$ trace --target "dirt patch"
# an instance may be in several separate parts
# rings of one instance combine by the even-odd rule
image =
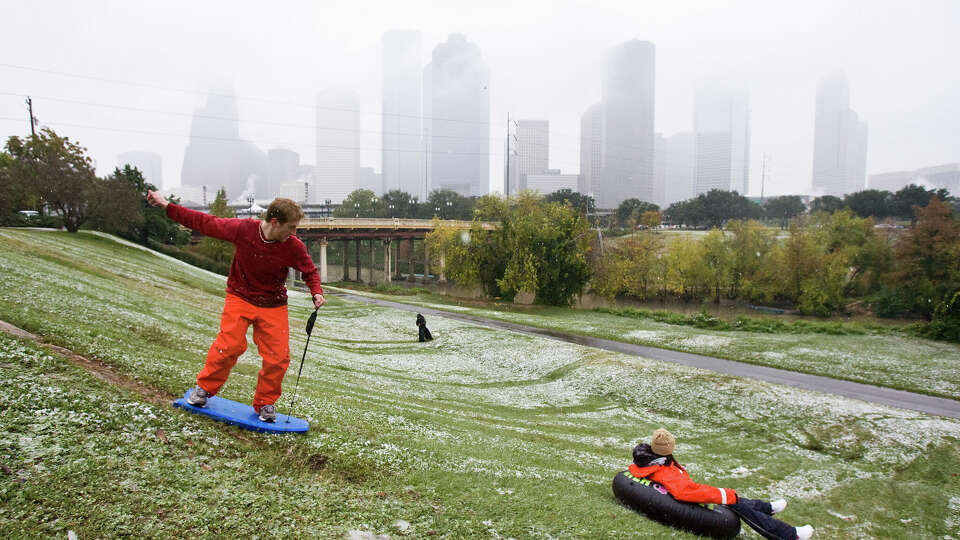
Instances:
[[[141,383],[116,371],[113,367],[99,360],[87,358],[76,354],[65,348],[47,343],[40,337],[4,321],[0,320],[0,331],[18,338],[32,341],[58,355],[66,358],[78,366],[83,368],[96,377],[113,385],[131,390],[142,396],[144,400],[157,405],[168,405],[176,396],[159,391],[154,388]]]

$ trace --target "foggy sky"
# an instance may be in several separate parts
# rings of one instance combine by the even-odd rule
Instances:
[[[192,112],[203,104],[212,84],[231,83],[239,99],[240,135],[265,151],[280,146],[300,153],[302,163],[314,164],[314,104],[317,92],[330,87],[351,87],[361,95],[361,165],[381,170],[380,34],[392,28],[421,30],[424,66],[435,46],[456,31],[478,46],[491,71],[490,190],[502,191],[503,147],[507,114],[516,119],[541,119],[550,121],[550,168],[579,172],[579,116],[600,98],[600,78],[604,55],[614,45],[633,38],[656,43],[656,131],[667,137],[693,128],[693,90],[704,80],[726,79],[748,87],[751,107],[750,195],[760,195],[761,161],[766,154],[766,195],[810,192],[813,153],[814,101],[818,78],[837,68],[847,74],[852,107],[869,125],[867,175],[960,161],[960,1],[745,1],[647,2],[631,1],[577,2],[523,1],[450,2],[81,1],[4,2],[0,50],[0,137],[30,133],[24,97],[31,94],[39,121],[89,148],[101,174],[110,173],[122,151],[154,151],[163,155],[164,188],[178,185]]]

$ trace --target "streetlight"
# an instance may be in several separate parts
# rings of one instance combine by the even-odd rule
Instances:
[[[453,205],[452,201],[447,200],[445,204],[447,208],[446,212],[445,210],[445,215],[448,215],[450,211],[450,210]],[[445,216],[444,219],[447,219]]]
[[[395,204],[391,202],[388,206],[390,210],[391,216],[391,218],[394,218],[395,216],[394,214]]]
[[[354,206],[355,208],[355,217],[359,218],[359,210],[360,206],[359,202],[355,202]]]

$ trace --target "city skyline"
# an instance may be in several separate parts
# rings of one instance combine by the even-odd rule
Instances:
[[[510,11],[495,2],[480,9],[464,9],[465,4],[360,10],[350,6],[332,6],[321,12],[308,3],[292,2],[279,10],[263,10],[247,4],[208,3],[181,10],[176,5],[99,3],[47,4],[43,2],[9,7],[15,24],[0,40],[9,53],[0,64],[2,136],[22,135],[30,130],[23,99],[30,94],[39,121],[89,148],[101,174],[110,173],[117,155],[131,150],[162,154],[163,185],[178,185],[194,110],[203,106],[214,81],[232,80],[239,112],[238,135],[265,153],[276,147],[290,148],[310,163],[315,134],[313,103],[317,91],[332,86],[352,87],[359,93],[361,166],[383,171],[382,33],[395,28],[420,32],[422,65],[434,46],[458,31],[478,46],[491,71],[489,189],[502,191],[506,113],[516,118],[540,118],[550,122],[550,166],[568,172],[580,171],[580,122],[583,112],[599,99],[602,58],[616,45],[636,38],[657,45],[655,130],[668,139],[693,125],[693,90],[700,81],[725,75],[743,82],[750,90],[751,121],[750,178],[760,178],[761,156],[766,155],[766,195],[811,191],[815,89],[819,76],[837,67],[848,75],[855,111],[871,123],[867,175],[956,162],[960,136],[942,120],[960,115],[960,75],[947,67],[957,45],[958,7],[950,2],[923,2],[906,13],[882,3],[837,6],[824,2],[798,6],[769,6],[762,2],[739,2],[722,8],[706,2],[685,7],[640,6],[614,1],[594,5],[533,3]],[[749,193],[759,195],[758,182],[751,182]],[[27,48],[16,45],[27,40],[37,45]],[[219,16],[228,8],[232,15],[228,20]]]

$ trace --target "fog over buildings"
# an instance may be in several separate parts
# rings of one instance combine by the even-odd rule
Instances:
[[[288,193],[317,202],[337,201],[357,187],[404,190],[422,199],[432,189],[446,188],[472,195],[520,189],[524,175],[541,174],[540,186],[565,185],[575,176],[577,190],[593,195],[603,207],[632,196],[666,205],[714,186],[757,194],[827,194],[912,181],[951,186],[960,156],[960,70],[955,69],[960,42],[960,1],[926,0],[909,5],[891,1],[772,3],[760,0],[650,4],[623,1],[442,3],[318,3],[296,0],[273,5],[215,0],[200,2],[39,1],[4,6],[8,24],[0,39],[0,136],[30,133],[24,98],[30,95],[39,124],[86,146],[101,175],[109,174],[121,159],[143,168],[151,183],[201,202],[225,186],[231,200]],[[548,129],[520,130],[518,120],[540,120]],[[506,178],[508,132],[515,161]],[[521,173],[520,153],[538,163]],[[544,152],[532,151],[546,134]]]
[[[748,95],[745,89],[728,87],[722,83],[712,82],[695,89],[694,108],[695,158],[696,156],[694,194],[698,195],[716,189],[748,194],[749,180],[750,126]]]
[[[868,133],[866,124],[850,106],[850,91],[846,77],[842,72],[837,71],[824,76],[818,84],[816,99],[812,187],[816,194],[838,196],[865,189],[866,185],[866,168]]]
[[[189,141],[184,154],[181,173],[181,185],[194,187],[206,186],[214,195],[219,188],[225,188],[228,198],[243,199],[251,195],[266,194],[267,167],[265,153],[252,143],[240,138],[237,105],[229,87],[210,92],[205,105],[195,111],[190,129]]]
[[[545,120],[516,120],[511,123],[512,134],[510,138],[509,171],[509,185],[504,194],[515,195],[525,189],[530,189],[527,183],[527,175],[542,174],[549,168],[549,122]],[[577,186],[572,189],[576,190]]]
[[[654,126],[654,101],[656,50],[655,45],[649,41],[631,40],[617,45],[607,53],[604,63],[602,80],[601,123],[601,156],[599,192],[594,196],[600,208],[614,208],[625,199],[636,198],[651,202],[653,195]]]
[[[425,195],[423,124],[422,111],[422,90],[421,37],[419,32],[410,30],[391,30],[383,33],[382,44],[382,187],[374,191],[384,192],[394,190],[400,190],[423,199]]]
[[[312,188],[307,202],[318,203],[329,198],[335,203],[339,203],[351,192],[357,188],[360,165],[360,133],[361,123],[359,109],[359,96],[354,90],[345,88],[331,88],[319,92],[316,99],[316,157]]]
[[[429,191],[439,189],[450,190],[465,196],[479,196],[489,192],[490,110],[490,69],[484,60],[478,45],[469,42],[463,34],[451,34],[446,42],[439,44],[434,48],[431,61],[424,69],[423,90],[425,132],[427,141],[426,158],[426,181]]]

